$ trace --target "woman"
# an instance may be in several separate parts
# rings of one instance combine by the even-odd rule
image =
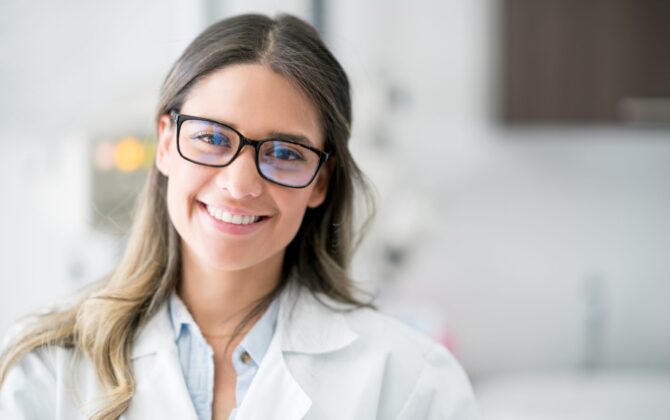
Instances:
[[[346,74],[310,26],[295,17],[281,16],[275,20],[260,15],[244,15],[215,23],[195,39],[173,66],[162,87],[157,115],[157,157],[141,197],[125,254],[114,273],[83,293],[74,304],[31,319],[15,334],[2,356],[0,368],[0,415],[14,419],[154,419],[470,419],[476,416],[470,385],[461,368],[445,349],[376,312],[357,298],[347,272],[353,238],[352,217],[355,190],[364,187],[363,178],[347,148],[351,119],[349,86]]]

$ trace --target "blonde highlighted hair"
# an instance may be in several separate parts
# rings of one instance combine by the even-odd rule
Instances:
[[[215,23],[198,36],[186,49],[170,70],[161,90],[156,119],[181,107],[196,82],[213,71],[234,63],[261,63],[292,81],[309,97],[317,109],[326,135],[326,145],[335,156],[326,199],[318,208],[307,210],[299,231],[286,250],[281,282],[275,290],[258,302],[236,329],[239,334],[247,322],[263,311],[290,279],[316,294],[324,294],[335,300],[357,306],[370,306],[356,298],[356,289],[347,272],[354,245],[354,194],[360,191],[372,214],[372,200],[364,178],[348,151],[351,121],[350,86],[345,72],[323,43],[314,29],[300,19],[285,14],[273,19],[260,15],[241,15]],[[0,388],[10,369],[28,353],[44,346],[62,346],[90,358],[105,392],[102,406],[91,418],[98,420],[116,419],[126,411],[135,392],[131,352],[137,332],[157,311],[177,285],[181,274],[180,239],[169,218],[166,205],[167,178],[153,166],[138,198],[135,216],[123,257],[113,272],[84,291],[74,303],[65,308],[34,316],[16,339],[0,357]]]

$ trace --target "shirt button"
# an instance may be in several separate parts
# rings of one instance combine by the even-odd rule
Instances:
[[[249,364],[251,361],[251,357],[247,351],[244,351],[240,356],[240,360],[245,364]]]

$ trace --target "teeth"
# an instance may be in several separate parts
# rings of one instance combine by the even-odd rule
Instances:
[[[227,212],[215,207],[208,205],[207,210],[211,216],[217,219],[228,223],[240,225],[244,225],[253,223],[257,222],[260,218],[260,216],[246,215],[238,215]]]
[[[217,209],[218,217],[218,219],[228,223],[232,223],[233,215],[230,213],[225,212],[219,209]]]

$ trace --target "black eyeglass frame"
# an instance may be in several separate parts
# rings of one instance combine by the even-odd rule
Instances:
[[[284,139],[270,139],[256,140],[247,138],[234,128],[218,121],[207,118],[177,113],[174,109],[169,114],[176,126],[176,140],[178,153],[184,159],[195,164],[204,166],[221,168],[230,165],[238,156],[243,148],[248,145],[253,147],[255,152],[255,163],[257,171],[262,178],[275,184],[289,188],[304,188],[310,185],[316,177],[323,164],[327,161],[331,154],[331,152],[318,149],[300,142]],[[184,155],[181,150],[179,138],[182,123],[189,120],[194,120],[217,124],[229,129],[238,135],[240,139],[239,146],[230,160],[224,164],[209,164],[200,162],[192,159]],[[298,186],[285,184],[269,178],[261,170],[259,160],[260,147],[265,143],[279,141],[297,145],[313,152],[317,154],[319,158],[318,164],[311,178],[303,185]]]

